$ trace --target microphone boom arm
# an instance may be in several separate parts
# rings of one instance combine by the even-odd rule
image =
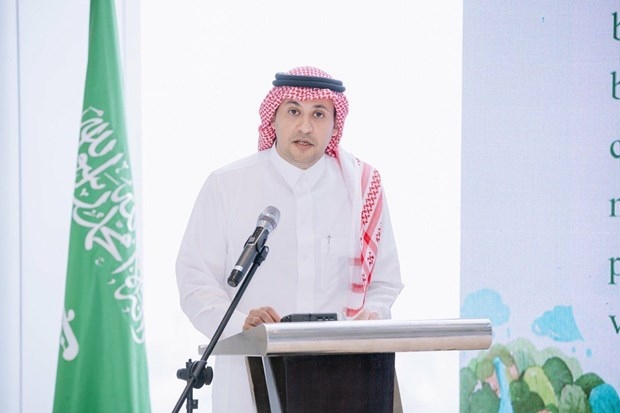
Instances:
[[[269,247],[264,245],[266,237],[260,249],[248,271],[248,273],[234,297],[224,316],[199,361],[187,363],[187,374],[179,370],[176,377],[184,379],[187,377],[187,384],[171,413],[178,413],[185,402],[187,402],[187,413],[192,412],[197,406],[197,401],[193,399],[192,392],[192,388],[200,388],[204,384],[210,384],[212,377],[211,367],[207,367],[207,360],[214,348],[228,323],[231,317],[249,284],[256,270],[266,258],[269,251]],[[203,370],[207,368],[206,374]]]

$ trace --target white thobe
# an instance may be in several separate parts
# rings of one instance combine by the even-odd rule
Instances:
[[[299,169],[282,159],[273,147],[257,153],[213,172],[207,179],[197,198],[181,244],[176,267],[181,306],[195,327],[209,338],[214,333],[238,289],[227,284],[227,280],[257,222],[258,217],[268,205],[280,209],[281,216],[278,225],[266,240],[269,250],[266,260],[258,267],[221,338],[240,333],[248,312],[256,307],[271,306],[280,316],[302,312],[329,312],[342,313],[346,305],[351,281],[350,273],[360,269],[353,266],[356,257],[351,246],[359,243],[359,226],[354,227],[352,218],[352,201],[338,162],[335,158],[325,155],[314,165],[306,170]],[[402,288],[399,264],[387,203],[384,198],[381,240],[372,279],[367,292],[365,309],[378,312],[380,318],[390,318],[390,308]],[[255,411],[244,358],[236,356],[216,356],[212,389],[214,413]]]

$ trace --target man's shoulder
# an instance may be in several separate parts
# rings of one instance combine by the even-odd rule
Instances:
[[[266,153],[268,151],[260,151],[234,161],[223,166],[213,171],[212,175],[226,175],[232,173],[243,171],[247,169],[255,168],[259,165],[268,162],[269,158]]]
[[[373,165],[357,156],[347,151],[340,147],[339,155],[341,164],[345,167],[354,168],[362,167],[370,168],[370,170],[377,170]]]

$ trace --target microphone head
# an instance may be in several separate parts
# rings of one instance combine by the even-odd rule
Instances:
[[[280,217],[280,211],[276,207],[272,206],[268,206],[258,217],[257,226],[265,228],[271,233],[276,227],[279,221]]]

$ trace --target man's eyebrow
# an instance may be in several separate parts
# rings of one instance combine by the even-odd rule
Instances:
[[[282,103],[285,104],[291,104],[297,106],[301,106],[301,105],[298,100],[290,99],[287,100]],[[313,108],[327,109],[329,108],[325,105],[321,103],[319,103],[312,106],[314,107]]]
[[[328,109],[326,105],[322,104],[316,104],[312,106],[315,108]]]
[[[292,104],[297,106],[301,106],[301,105],[297,100],[291,99],[289,99],[285,101],[284,100],[283,104]]]

